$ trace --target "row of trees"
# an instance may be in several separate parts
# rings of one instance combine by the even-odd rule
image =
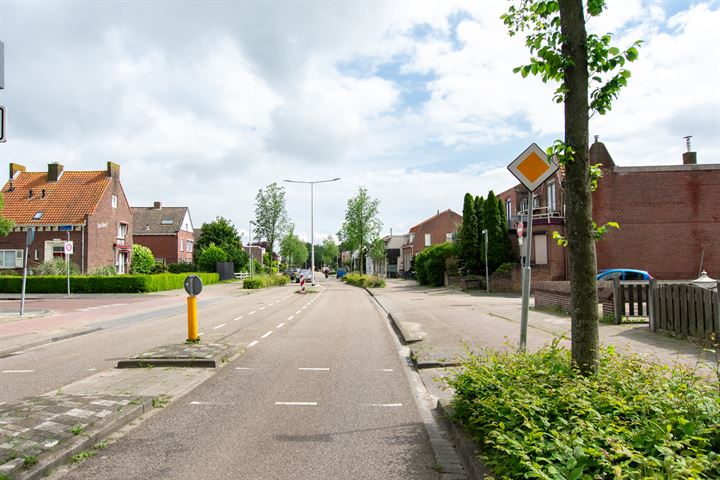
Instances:
[[[366,257],[376,259],[384,257],[384,242],[378,237],[382,227],[382,223],[379,217],[379,201],[370,197],[365,187],[359,187],[357,195],[348,199],[344,222],[338,234],[342,251],[359,252],[359,269],[362,273],[367,271]]]
[[[491,272],[504,263],[515,260],[512,250],[508,232],[507,220],[503,203],[491,189],[486,198],[466,193],[463,206],[463,223],[458,232],[458,254],[461,267],[466,274],[484,273],[486,256],[483,230],[487,230],[488,243],[487,254],[487,266]]]

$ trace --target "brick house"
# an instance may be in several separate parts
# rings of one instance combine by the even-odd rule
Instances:
[[[83,273],[107,266],[114,266],[118,273],[127,273],[129,269],[133,227],[132,214],[120,180],[120,166],[108,161],[106,171],[64,171],[63,165],[56,163],[49,164],[47,172],[27,172],[24,166],[10,162],[10,178],[3,188],[5,203],[2,215],[14,222],[15,226],[6,238],[0,238],[0,268],[22,268],[23,253],[28,229],[35,228],[35,239],[29,247],[28,264],[30,268],[64,255],[63,247],[66,240],[73,240],[74,252],[70,257]]]
[[[133,230],[133,242],[150,248],[155,256],[156,261],[168,264],[175,263],[192,263],[195,239],[193,226],[188,207],[163,207],[161,202],[154,202],[153,207],[132,207],[134,229]]]
[[[419,223],[411,228],[408,233],[404,235],[403,242],[400,250],[401,260],[399,265],[400,275],[411,270],[411,260],[419,253],[427,247],[437,244],[452,240],[457,232],[458,226],[462,224],[462,216],[449,209],[442,212],[438,211],[437,214]]]
[[[648,271],[655,277],[661,279],[695,279],[698,275],[702,258],[704,268],[713,278],[720,275],[720,164],[697,164],[695,152],[685,152],[682,164],[659,166],[625,167],[617,166],[602,142],[595,141],[590,148],[590,164],[602,164],[603,177],[593,195],[593,219],[599,226],[613,220],[621,225],[619,230],[612,229],[597,245],[597,269],[618,268],[634,268]],[[553,230],[565,235],[562,173],[558,173],[535,192],[533,203],[533,280],[564,280],[569,278],[566,248],[558,246],[552,238]],[[527,192],[519,185],[498,195],[506,204],[513,243],[517,253],[516,224],[527,217]],[[555,208],[550,208],[551,202],[549,196],[555,199]]]

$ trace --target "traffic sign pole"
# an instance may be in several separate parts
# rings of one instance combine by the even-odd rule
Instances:
[[[525,262],[522,273],[522,300],[521,321],[520,344],[520,351],[526,351],[529,306],[529,300],[531,281],[531,269],[530,265],[532,238],[533,216],[532,193],[528,188],[528,224]]]
[[[70,250],[68,250],[68,245],[70,242],[70,232],[68,229],[67,234],[67,243],[64,250],[65,252],[65,257],[67,269],[67,291],[68,299],[70,296],[70,268],[69,257],[68,259],[69,252],[72,252],[72,244]]]

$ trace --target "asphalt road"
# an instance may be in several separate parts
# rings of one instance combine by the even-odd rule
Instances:
[[[261,311],[259,304],[241,305],[241,299],[207,307],[217,318],[204,326],[206,336],[246,345],[247,351],[193,391],[169,405],[94,457],[70,469],[56,472],[51,478],[76,479],[289,479],[436,479],[439,475],[432,469],[434,457],[397,344],[384,317],[363,290],[332,281],[314,294],[298,295],[290,288],[273,288],[264,293]]]

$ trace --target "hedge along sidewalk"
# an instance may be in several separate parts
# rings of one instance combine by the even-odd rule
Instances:
[[[70,276],[70,293],[144,293],[178,289],[183,288],[185,279],[189,274],[176,274],[165,273],[153,275],[84,276]],[[27,276],[26,293],[67,293],[67,277],[63,276]],[[22,278],[13,276],[0,276],[0,293],[21,293]],[[193,274],[200,277],[204,285],[219,283],[219,274],[198,272]]]

